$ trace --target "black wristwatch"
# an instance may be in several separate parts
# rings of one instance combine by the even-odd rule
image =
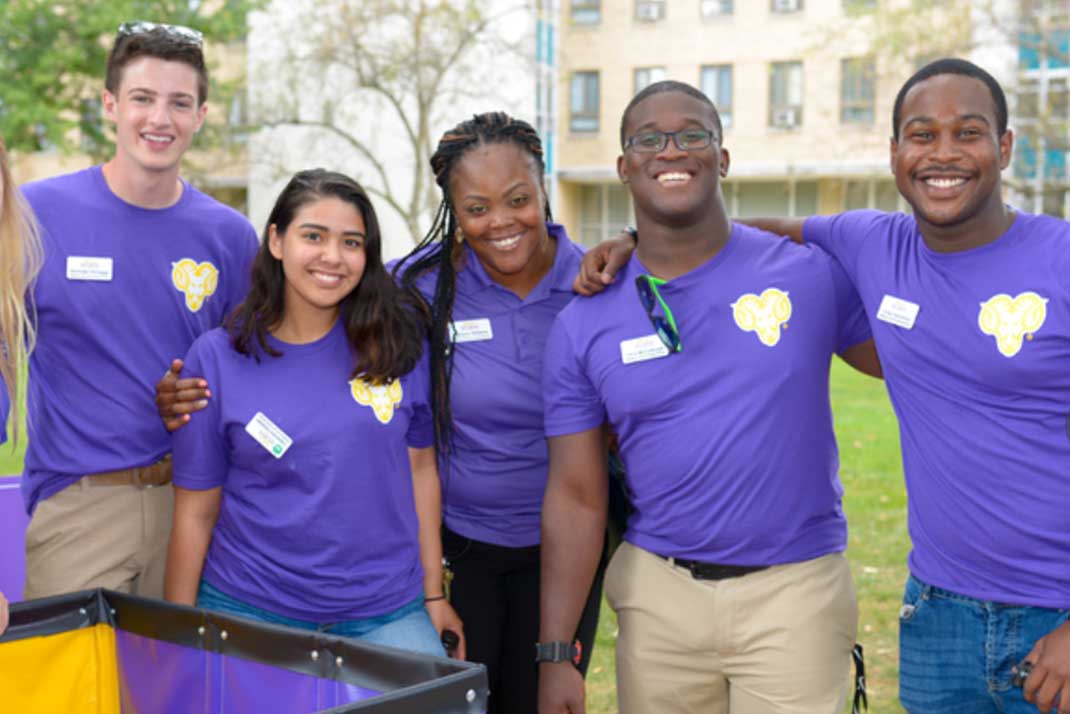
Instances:
[[[556,663],[570,661],[578,667],[582,654],[582,645],[578,639],[571,643],[557,641],[535,644],[535,663],[546,662]]]
[[[630,225],[626,225],[622,230],[623,233],[630,235],[635,242],[638,242],[638,238],[639,238],[637,229]]]

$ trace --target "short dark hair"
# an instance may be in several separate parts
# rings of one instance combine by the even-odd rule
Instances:
[[[622,115],[620,126],[620,141],[622,150],[624,149],[626,140],[625,129],[629,116],[635,106],[651,95],[669,92],[680,92],[696,98],[709,106],[713,112],[716,138],[719,143],[723,135],[723,131],[719,113],[715,105],[702,91],[688,84],[673,80],[663,80],[649,85],[637,93],[627,105]]]
[[[261,352],[273,356],[279,355],[266,341],[267,334],[284,317],[286,280],[281,261],[270,252],[270,229],[273,224],[278,234],[284,233],[303,206],[325,198],[336,198],[355,207],[362,216],[365,228],[365,268],[359,283],[340,303],[340,318],[354,353],[353,378],[362,374],[367,381],[383,383],[402,376],[415,368],[421,355],[426,327],[420,305],[411,299],[398,287],[382,263],[380,229],[374,208],[365,190],[356,180],[339,173],[317,168],[296,173],[279,195],[266,223],[261,243],[252,265],[251,288],[245,299],[228,317],[226,324],[233,346],[238,352],[259,358]]]
[[[896,97],[893,110],[893,138],[898,140],[902,108],[905,97],[911,88],[923,81],[939,75],[952,74],[974,78],[984,83],[991,94],[994,104],[998,135],[1001,136],[1006,132],[1008,124],[1008,113],[1006,97],[1002,88],[996,79],[984,69],[969,61],[959,58],[942,58],[925,65],[912,75],[900,89]]]
[[[119,34],[109,54],[106,69],[105,88],[114,95],[118,93],[123,71],[128,64],[141,57],[152,57],[163,60],[186,63],[196,71],[198,80],[198,106],[207,100],[209,80],[203,52],[200,46],[161,28],[156,28],[132,34]]]

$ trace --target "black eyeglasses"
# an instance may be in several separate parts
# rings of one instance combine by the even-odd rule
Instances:
[[[174,39],[188,43],[199,48],[203,46],[203,33],[195,29],[180,25],[163,24],[146,21],[123,22],[118,29],[118,36],[127,37],[155,32],[159,32]]]
[[[658,286],[663,285],[666,281],[650,275],[638,275],[635,282],[640,301],[659,338],[671,353],[682,351],[682,345],[677,325],[671,310],[660,294]],[[654,314],[656,306],[660,306],[664,316]]]
[[[630,148],[638,153],[656,153],[665,149],[671,136],[676,147],[683,151],[700,150],[711,145],[714,135],[712,131],[700,128],[689,128],[673,132],[651,131],[641,132],[627,139],[625,149]]]

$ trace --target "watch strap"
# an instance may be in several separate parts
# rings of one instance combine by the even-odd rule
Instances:
[[[582,655],[582,646],[578,639],[571,643],[560,641],[555,641],[535,644],[535,661],[556,663],[569,661],[578,666]]]

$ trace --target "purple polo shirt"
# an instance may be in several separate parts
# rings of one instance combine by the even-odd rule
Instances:
[[[573,299],[572,282],[578,272],[583,250],[570,241],[562,225],[548,224],[549,234],[558,244],[551,269],[524,300],[492,280],[469,247],[463,267],[456,275],[456,290],[452,318],[457,329],[451,383],[451,407],[454,430],[454,448],[448,464],[441,465],[444,482],[444,520],[449,529],[473,539],[509,547],[521,547],[539,544],[542,501],[547,478],[548,456],[544,432],[541,374],[546,340],[555,317]],[[431,301],[438,273],[422,275],[416,287]]]
[[[184,354],[197,336],[215,327],[244,296],[248,286],[248,268],[259,244],[247,219],[184,182],[181,199],[169,208],[153,210],[130,205],[112,193],[98,167],[29,184],[22,189],[41,227],[45,261],[33,291],[38,320],[37,342],[29,362],[27,418],[29,435],[22,488],[27,510],[87,474],[149,465],[167,454],[171,444],[154,405],[154,386],[172,359]]]
[[[1018,213],[1009,230],[991,244],[958,253],[936,253],[927,247],[912,216],[858,210],[833,217],[808,218],[803,236],[835,255],[860,291],[878,348],[891,401],[899,419],[912,544],[908,567],[919,578],[936,586],[983,600],[1056,608],[1070,608],[1070,308],[1070,224],[1051,217]]]
[[[590,430],[607,421],[618,436],[635,513],[631,516],[624,539],[656,554],[727,564],[766,565],[806,560],[845,549],[847,534],[829,396],[829,367],[831,356],[870,337],[857,295],[840,268],[826,253],[735,223],[729,241],[714,258],[659,288],[679,327],[683,351],[649,359],[660,344],[636,293],[635,277],[648,272],[634,255],[612,285],[595,298],[574,300],[560,315],[550,333],[544,371],[547,436],[554,437]]]
[[[283,356],[254,358],[236,353],[222,327],[197,339],[187,356],[184,373],[205,377],[215,394],[204,411],[173,435],[175,485],[196,491],[222,486],[222,503],[202,575],[209,583],[234,598],[288,617],[324,623],[373,617],[391,612],[422,595],[422,571],[408,447],[424,448],[434,444],[426,353],[413,371],[399,380],[401,388],[371,387],[350,377],[355,361],[341,322],[320,340],[300,346],[268,340]],[[256,431],[275,428],[282,436],[266,442],[253,436]]]

